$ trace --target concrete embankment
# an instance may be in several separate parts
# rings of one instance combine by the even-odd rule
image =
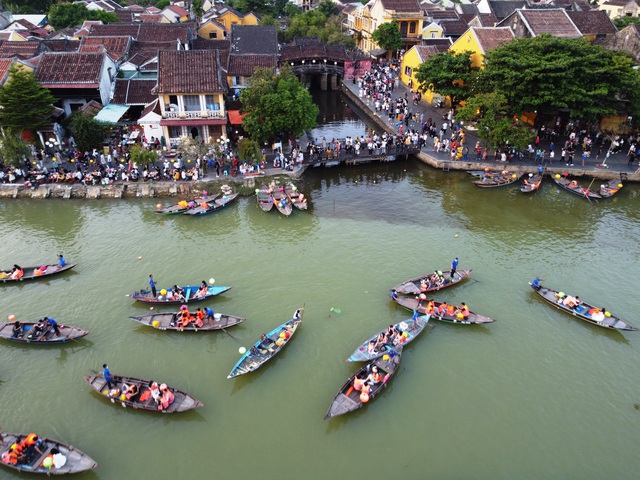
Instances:
[[[454,161],[444,158],[439,158],[428,153],[424,149],[415,155],[419,160],[434,168],[446,171],[453,170],[483,170],[487,168],[493,170],[505,168],[514,173],[526,173],[534,171],[537,167],[530,162],[528,164],[492,162],[460,161]],[[562,174],[568,171],[572,177],[580,177],[584,176],[598,180],[619,179],[622,173],[628,181],[640,182],[640,173],[633,173],[626,171],[621,171],[613,167],[609,169],[599,169],[592,166],[588,168],[572,167],[569,170],[560,163],[546,166],[549,175]],[[342,92],[357,108],[364,115],[382,131],[392,134],[397,134],[396,129],[380,116],[350,88],[342,82],[340,86]],[[475,136],[467,135],[475,142]],[[474,143],[470,143],[470,149],[473,149]],[[446,153],[439,156],[446,157]]]

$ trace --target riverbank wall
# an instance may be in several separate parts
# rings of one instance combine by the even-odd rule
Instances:
[[[456,170],[462,171],[491,169],[492,170],[503,168],[515,173],[529,173],[534,171],[537,167],[533,165],[520,164],[512,162],[507,163],[493,162],[459,161],[453,161],[431,155],[423,150],[413,155],[422,162],[436,169],[445,171]],[[600,169],[593,166],[582,168],[574,166],[569,169],[564,168],[561,163],[555,165],[544,166],[550,175],[562,174],[567,172],[573,177],[586,177],[606,181],[614,179],[620,179],[624,175],[625,181],[640,182],[640,173],[619,170],[612,166],[608,169]],[[365,102],[345,83],[341,81],[340,90],[368,121],[376,125],[377,129],[394,135],[398,134],[396,129],[377,114],[371,106]],[[476,136],[468,135],[474,143]]]

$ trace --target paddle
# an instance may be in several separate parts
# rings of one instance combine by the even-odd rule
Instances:
[[[584,194],[587,199],[588,199],[590,203],[592,203],[590,197],[589,199],[588,193],[592,185],[595,180],[595,177],[594,177],[589,185],[590,186],[586,189]]]
[[[237,338],[230,334],[227,330],[222,327],[220,328],[228,335],[240,344],[242,343],[237,339]]]

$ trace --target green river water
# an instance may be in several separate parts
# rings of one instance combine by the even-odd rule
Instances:
[[[125,201],[7,201],[0,203],[0,265],[53,262],[58,252],[79,265],[71,272],[45,282],[0,286],[0,314],[27,321],[47,315],[92,332],[85,339],[56,348],[0,344],[0,425],[7,431],[35,432],[71,443],[98,461],[99,469],[76,478],[125,479],[301,479],[369,478],[438,479],[637,479],[639,470],[640,419],[637,365],[640,360],[640,333],[610,331],[584,323],[546,305],[526,284],[537,274],[546,279],[545,284],[603,306],[636,326],[640,230],[639,187],[629,184],[616,198],[592,204],[558,189],[549,180],[536,195],[527,196],[510,187],[485,191],[474,187],[468,174],[437,172],[411,160],[387,164],[308,171],[298,186],[310,198],[310,210],[287,217],[260,211],[254,198],[246,198],[218,213],[200,218],[155,215],[157,199]],[[360,411],[330,420],[323,419],[335,392],[359,366],[344,361],[358,344],[378,330],[411,316],[388,300],[388,289],[400,281],[436,269],[447,269],[454,256],[461,258],[459,268],[473,268],[470,280],[436,295],[436,299],[469,304],[472,310],[497,319],[488,326],[459,326],[439,323],[404,350],[400,370],[384,393]],[[134,323],[127,317],[150,310],[124,295],[145,286],[151,272],[161,287],[216,278],[216,284],[235,288],[208,303],[217,311],[247,317],[246,322],[225,332],[189,334],[157,331]],[[162,415],[114,406],[94,392],[81,378],[107,361],[113,373],[153,378],[190,392],[206,406],[184,414]],[[238,350],[284,321],[304,304],[304,322],[287,348],[258,371],[233,380],[225,378],[239,357]],[[0,478],[24,478],[2,468]]]

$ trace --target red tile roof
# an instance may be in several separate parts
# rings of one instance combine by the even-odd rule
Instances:
[[[0,46],[0,57],[4,58],[13,57],[17,57],[21,59],[29,59],[39,54],[41,50],[41,46],[39,41],[4,41]]]
[[[105,49],[115,60],[119,60],[128,54],[131,44],[131,37],[127,36],[111,36],[107,37],[91,36],[82,39],[80,51],[87,51],[83,48],[89,46],[102,45]]]
[[[54,86],[57,84],[86,84],[97,85],[99,83],[102,67],[104,60],[104,54],[96,53],[44,53],[36,70],[35,75],[39,82],[45,86]]]
[[[275,70],[277,64],[276,57],[272,55],[232,55],[229,59],[228,76],[241,76],[248,77],[252,76],[256,68],[269,68]]]
[[[180,40],[184,44],[188,42],[193,36],[191,29],[194,25],[191,23],[171,24],[149,23],[134,23],[130,24],[118,23],[112,23],[104,25],[92,25],[90,32],[90,36],[130,36],[135,40],[151,42],[164,42]]]
[[[158,82],[158,94],[189,94],[223,92],[223,86],[219,64],[219,58],[217,50],[191,50],[187,51],[159,51]]]
[[[584,35],[603,35],[614,34],[618,31],[613,22],[604,10],[592,10],[590,11],[567,12],[569,16],[580,32]]]
[[[528,23],[530,32],[535,36],[539,35],[544,33],[559,37],[565,37],[576,38],[581,37],[581,33],[573,23],[564,9],[529,10],[523,9],[515,11]]]
[[[143,13],[136,17],[137,18],[144,23],[161,23],[164,18],[165,20],[165,17],[161,14],[160,14]]]
[[[157,95],[152,94],[152,89],[157,85],[157,80],[153,79],[117,79],[115,83],[115,88],[112,103],[126,105],[147,105],[157,98]]]
[[[415,48],[421,62],[424,62],[428,60],[430,56],[440,53],[440,50],[435,46],[420,45],[416,45]]]
[[[181,17],[185,16],[189,16],[189,12],[186,10],[176,5],[171,5],[165,8],[173,12]]]
[[[398,12],[423,12],[417,0],[381,0],[383,7],[387,10],[392,10]]]
[[[483,54],[505,43],[507,43],[514,39],[514,34],[510,27],[484,27],[482,28],[472,27],[472,29],[478,39],[481,49],[482,47]]]
[[[5,83],[4,82],[6,81],[8,74],[9,70],[11,67],[14,61],[13,59],[0,58],[0,85]]]

